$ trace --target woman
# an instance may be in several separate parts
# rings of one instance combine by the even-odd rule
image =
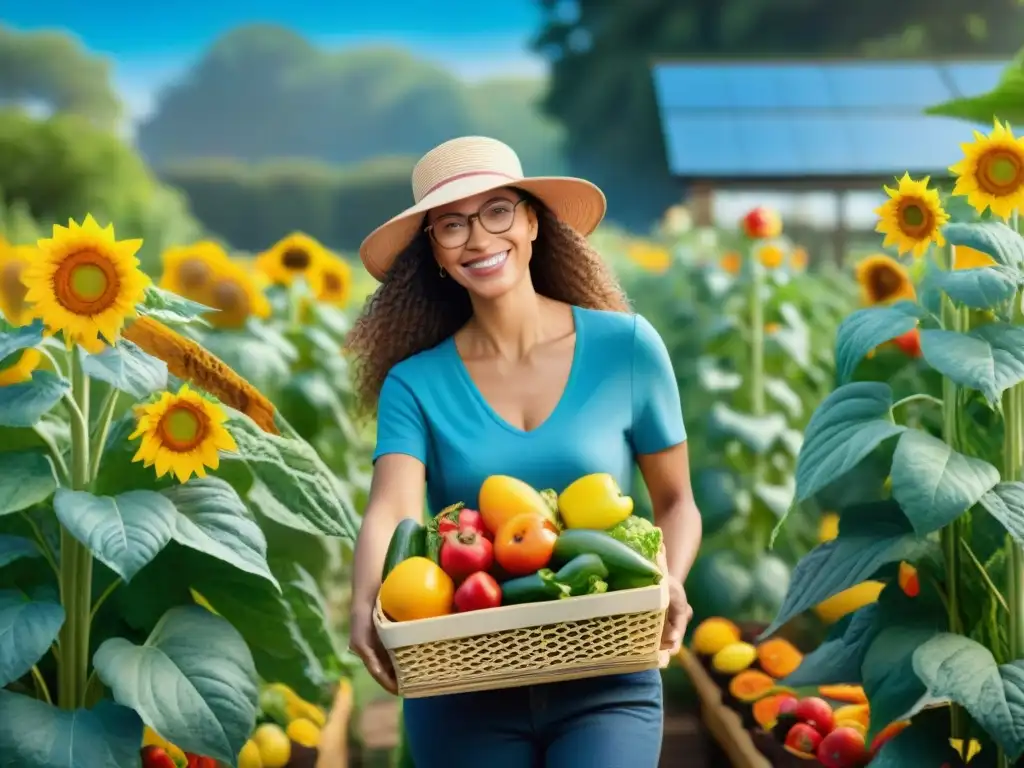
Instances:
[[[403,517],[420,519],[425,491],[432,513],[458,500],[474,507],[482,480],[495,473],[515,476],[538,488],[562,489],[576,478],[594,472],[610,472],[628,493],[635,465],[641,469],[665,543],[661,561],[672,595],[661,648],[677,651],[690,613],[682,585],[701,541],[701,524],[690,486],[686,437],[672,365],[662,340],[647,320],[632,314],[617,282],[585,240],[605,214],[605,195],[588,181],[564,178],[524,178],[515,152],[496,140],[471,136],[446,142],[423,157],[413,171],[415,205],[374,231],[361,246],[362,263],[382,283],[351,333],[348,346],[357,358],[357,387],[365,405],[378,411],[378,427],[371,492],[355,551],[350,643],[379,684],[395,692],[394,675],[371,620],[389,537]],[[663,711],[660,673],[651,671],[497,691],[405,700],[403,716],[416,768],[572,768],[655,768],[660,756]]]

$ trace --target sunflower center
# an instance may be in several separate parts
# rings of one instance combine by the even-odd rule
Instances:
[[[901,289],[903,282],[902,276],[892,269],[885,266],[874,268],[868,277],[871,293],[876,301],[882,301],[895,294]]]
[[[120,284],[116,270],[109,259],[93,251],[85,250],[70,255],[64,259],[54,274],[53,283],[55,295],[59,303],[70,312],[80,315],[91,315],[99,313],[112,306],[119,292]]]
[[[324,286],[326,291],[332,294],[338,292],[342,289],[342,282],[336,274],[331,273],[327,273],[323,276]]]
[[[1019,158],[1013,154],[1004,150],[993,150],[986,153],[979,159],[977,179],[979,187],[984,191],[990,194],[1000,196],[1012,193],[1024,184],[1024,169]]]
[[[908,237],[919,238],[928,234],[933,227],[933,215],[927,205],[922,201],[915,198],[906,198],[899,207],[899,215],[900,228]]]
[[[169,409],[159,422],[159,430],[161,442],[172,451],[182,453],[189,452],[202,443],[207,429],[206,416],[200,410],[185,402],[179,402]]]
[[[23,304],[27,289],[21,281],[20,277],[23,265],[19,262],[13,262],[6,265],[0,272],[0,292],[13,304],[19,306]]]
[[[290,270],[298,271],[305,270],[310,265],[310,255],[304,250],[296,248],[290,248],[283,253],[281,261],[283,266]]]
[[[201,259],[193,257],[183,260],[180,264],[178,270],[179,282],[185,290],[195,290],[201,288],[209,280],[211,273],[209,266]]]

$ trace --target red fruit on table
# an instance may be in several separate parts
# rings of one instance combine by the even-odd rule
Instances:
[[[491,575],[480,570],[468,576],[455,592],[453,600],[457,613],[496,607],[500,606],[502,594],[500,585]]]
[[[187,768],[217,768],[216,761],[210,757],[200,756],[186,752],[185,754],[188,761],[187,764]]]
[[[831,732],[834,727],[834,718],[833,711],[830,705],[820,697],[808,697],[798,701],[793,713],[800,722],[812,726],[823,736]]]
[[[457,584],[476,571],[487,571],[493,563],[493,544],[482,533],[471,530],[461,530],[444,534],[440,550],[439,565]]]
[[[803,755],[815,756],[817,750],[822,740],[821,734],[813,727],[806,723],[798,723],[790,729],[785,741],[785,746],[790,750]]]
[[[864,738],[859,731],[851,727],[841,726],[832,731],[821,741],[816,752],[817,759],[826,768],[858,768],[867,764],[870,754],[865,744]]]
[[[144,747],[141,751],[141,756],[143,768],[177,768],[173,760],[163,748],[153,745]]]
[[[773,210],[763,207],[757,207],[746,214],[742,220],[742,228],[747,237],[754,239],[764,239],[778,237],[782,231],[782,223],[778,214]]]

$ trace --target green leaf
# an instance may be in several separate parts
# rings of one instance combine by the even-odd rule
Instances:
[[[980,504],[998,521],[1020,546],[1024,546],[1024,482],[1014,481],[998,484],[980,499]]]
[[[990,256],[1000,265],[1015,268],[1024,267],[1024,240],[1014,229],[999,221],[985,221],[983,222],[959,222],[946,225],[943,229],[943,233],[949,244],[956,246],[967,246]]]
[[[881,628],[878,622],[879,604],[873,603],[855,611],[841,636],[828,639],[804,657],[796,671],[780,681],[780,685],[795,687],[841,684],[859,685],[862,681],[861,666],[871,642]]]
[[[871,705],[872,716],[868,739],[873,739],[887,723],[902,719],[908,719],[932,702],[925,687],[913,672],[913,652],[921,645],[941,631],[941,626],[925,623],[913,622],[907,624],[897,623],[881,629],[873,639],[862,664],[862,685]]]
[[[870,762],[871,768],[908,768],[908,766],[920,766],[926,768],[961,765],[962,761],[949,743],[950,725],[950,715],[947,707],[938,707],[922,712],[913,718],[911,726],[906,728],[884,744]]]
[[[139,314],[149,317],[169,326],[197,325],[209,327],[209,323],[203,316],[216,310],[155,286],[151,285],[146,288],[143,302],[136,307]]]
[[[114,496],[95,496],[91,493],[60,488],[55,494],[54,507],[57,517],[68,532],[88,548],[96,558],[128,582],[164,548],[171,539],[176,517],[174,506],[158,492],[146,490],[130,491]]]
[[[41,557],[43,555],[34,541],[23,537],[0,534],[0,568],[21,559]]]
[[[790,417],[796,419],[802,416],[804,411],[804,404],[802,399],[790,386],[785,380],[769,377],[764,381],[765,393],[788,413]]]
[[[992,653],[982,645],[962,635],[941,632],[917,648],[913,655],[914,670],[927,689],[931,697],[951,700],[962,705],[976,722],[1002,747],[1012,761],[1024,754],[1024,659],[998,666]]]
[[[335,633],[331,631],[330,612],[320,586],[312,575],[298,564],[290,562],[281,566],[281,572],[287,574],[284,580],[284,596],[291,609],[300,632],[311,648],[318,659],[325,662],[333,657],[339,660],[343,653]]]
[[[219,559],[243,571],[263,578],[278,586],[267,563],[267,541],[262,531],[235,490],[224,480],[212,477],[194,479],[184,484],[170,487],[161,492],[176,511],[172,536],[175,541],[182,545]]]
[[[120,768],[139,765],[139,753],[143,735],[143,723],[135,711],[104,699],[90,709],[63,710],[34,699],[8,691],[0,690],[0,768]]]
[[[918,430],[906,430],[899,439],[892,463],[892,494],[919,535],[924,535],[940,529],[973,506],[999,482],[1000,472],[985,460],[967,456],[954,451],[944,441]]]
[[[25,349],[34,347],[42,343],[44,337],[43,332],[43,325],[40,320],[35,320],[31,324],[17,327],[5,332],[0,332],[0,362],[17,352]]]
[[[65,611],[59,603],[44,601],[30,601],[23,593],[13,590],[0,590],[0,687],[5,686],[26,674],[47,652],[56,639],[65,619]]]
[[[15,453],[0,453],[0,517],[26,509],[47,499],[58,486],[51,461],[46,454],[34,451]]]
[[[886,500],[843,510],[839,537],[818,546],[800,560],[793,571],[789,590],[778,614],[761,636],[769,636],[795,616],[848,588],[875,577],[884,566],[904,560],[914,561],[934,545],[915,536],[907,519],[894,501]]]
[[[126,340],[122,340],[114,347],[108,347],[96,355],[83,355],[83,369],[86,374],[138,399],[143,399],[153,393],[167,388],[168,380],[168,370],[165,362],[150,355],[134,344]]]
[[[911,302],[901,302],[891,306],[868,307],[854,311],[843,320],[836,332],[836,379],[841,384],[847,384],[852,378],[859,364],[868,353],[880,345],[908,332],[918,325],[921,310]]]
[[[32,372],[31,381],[0,387],[0,427],[28,428],[33,426],[59,402],[70,386],[68,381],[48,371],[38,370]]]
[[[812,416],[806,428],[803,446],[797,461],[796,474],[796,502],[803,501],[853,469],[883,442],[904,431],[905,427],[893,423],[889,416],[892,405],[892,391],[888,385],[876,382],[854,382],[839,387],[822,402]]]
[[[1022,276],[1013,268],[998,266],[974,268],[965,270],[939,271],[932,278],[937,287],[943,291],[956,303],[973,309],[988,310],[1000,306],[1013,297],[1022,281]]]
[[[257,503],[261,512],[282,525],[313,534],[335,536],[353,543],[359,526],[347,488],[324,463],[308,443],[265,433],[248,418],[237,413],[227,425],[238,446],[238,452],[224,456],[224,462],[243,461],[258,480],[250,493],[250,501]]]
[[[765,453],[773,446],[787,426],[786,418],[777,412],[760,417],[735,411],[720,402],[714,405],[711,413],[709,429],[731,438],[735,438],[752,451],[759,454]]]
[[[150,727],[184,751],[207,756],[234,765],[238,754],[255,726],[258,693],[255,669],[251,655],[241,635],[224,619],[196,606],[173,608],[165,614],[144,644],[139,646],[121,638],[108,639],[95,652],[94,665],[99,678],[111,691],[116,701],[135,710]]]
[[[921,332],[921,345],[922,355],[928,364],[955,383],[981,392],[993,406],[998,400],[1004,390],[1024,380],[1024,328],[1000,322],[994,322],[974,329],[965,334],[952,331],[929,329]]]

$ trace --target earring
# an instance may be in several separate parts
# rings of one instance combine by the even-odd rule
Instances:
[[[443,266],[439,266],[439,274],[442,279],[446,277],[447,277],[447,273],[444,267]]]

